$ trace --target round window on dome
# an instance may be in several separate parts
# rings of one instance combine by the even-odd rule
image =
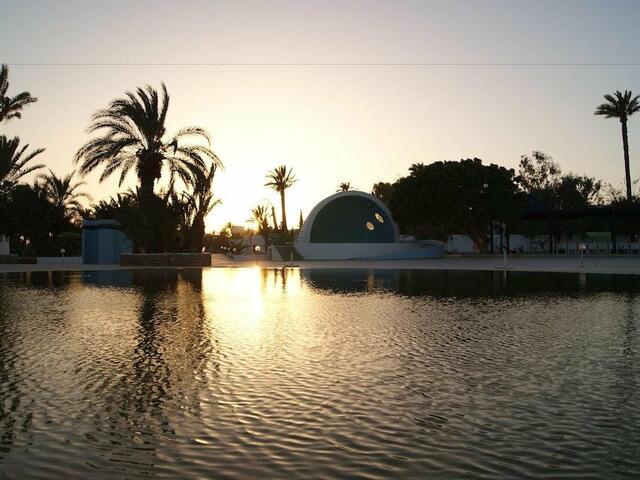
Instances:
[[[374,215],[376,219],[379,223],[384,223],[384,219],[380,213],[375,213],[375,215]]]
[[[374,227],[373,223],[369,222],[366,222],[366,227],[369,231],[373,231],[375,227]]]

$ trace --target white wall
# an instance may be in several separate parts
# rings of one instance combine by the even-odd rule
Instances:
[[[0,235],[0,255],[8,255],[10,254],[10,250],[9,237],[4,235]]]
[[[37,257],[37,264],[48,265],[82,265],[82,257],[72,257],[74,256],[67,257],[63,257],[57,256],[59,257]]]
[[[327,260],[360,259],[375,257],[395,257],[400,258],[403,254],[408,258],[418,258],[437,257],[442,255],[443,251],[441,246],[434,246],[424,245],[420,243],[380,243],[376,244],[368,243],[309,243],[297,242],[295,247],[305,260]]]
[[[474,242],[471,238],[466,235],[454,234],[449,236],[448,240],[445,245],[445,250],[450,253],[471,253],[476,251]]]

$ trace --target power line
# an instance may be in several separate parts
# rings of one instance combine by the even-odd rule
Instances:
[[[192,67],[635,67],[640,66],[640,62],[612,63],[588,62],[448,62],[444,63],[434,62],[309,62],[296,63],[292,62],[245,62],[193,63],[171,62],[144,63],[136,62],[47,62],[2,62],[12,66],[74,67],[159,67],[163,66]]]

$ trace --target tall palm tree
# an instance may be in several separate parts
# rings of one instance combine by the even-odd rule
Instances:
[[[71,221],[83,211],[82,198],[91,202],[91,196],[87,193],[80,190],[87,183],[83,181],[78,181],[74,182],[75,170],[63,177],[56,176],[54,172],[49,169],[48,174],[42,174],[37,178],[43,182],[41,186],[43,189],[47,198],[52,204],[61,219]]]
[[[343,182],[339,184],[337,192],[341,192],[348,191],[352,189],[351,182]]]
[[[602,104],[597,107],[594,113],[596,115],[602,115],[606,118],[618,118],[621,124],[622,132],[623,148],[625,167],[627,201],[631,203],[633,199],[632,194],[629,153],[628,136],[627,124],[629,117],[640,110],[640,96],[633,96],[632,92],[625,90],[624,93],[617,91],[612,94],[603,95],[607,102]]]
[[[0,123],[3,121],[15,118],[21,118],[21,111],[27,104],[36,102],[37,98],[32,97],[29,92],[22,92],[13,97],[6,96],[9,85],[8,76],[8,66],[3,64],[0,68]]]
[[[288,232],[286,216],[285,191],[293,185],[297,181],[293,173],[293,169],[287,169],[286,165],[282,165],[267,173],[266,177],[269,181],[264,185],[274,190],[280,194],[282,214],[282,232]]]
[[[43,152],[43,148],[34,150],[29,153],[25,153],[30,145],[26,144],[21,149],[19,145],[20,141],[18,137],[10,139],[3,135],[0,138],[0,188],[4,190],[12,188],[21,178],[30,173],[39,169],[44,168],[44,164],[34,164],[28,165],[35,157]]]
[[[126,92],[124,97],[113,100],[107,107],[96,112],[88,129],[89,133],[100,132],[101,136],[94,138],[81,147],[76,154],[75,161],[82,162],[79,173],[83,176],[100,167],[104,167],[100,178],[102,182],[115,172],[120,171],[120,186],[130,170],[135,170],[139,180],[141,199],[153,197],[155,182],[161,178],[163,168],[168,169],[170,190],[173,186],[176,177],[188,184],[193,182],[197,174],[205,168],[205,159],[221,167],[221,162],[210,147],[210,138],[204,129],[197,127],[182,128],[173,136],[167,138],[165,124],[169,103],[169,95],[163,82],[161,96],[153,87],[138,88],[135,93]],[[204,140],[207,145],[191,144],[183,142],[189,137]]]

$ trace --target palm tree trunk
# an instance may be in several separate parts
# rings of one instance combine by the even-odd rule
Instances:
[[[285,234],[288,232],[286,216],[285,201],[285,192],[283,189],[280,193],[281,198],[282,218],[282,229]]]
[[[152,253],[161,250],[162,241],[156,237],[151,219],[151,213],[155,206],[153,200],[154,193],[153,189],[155,181],[154,177],[146,172],[141,172],[139,175],[140,184],[139,197],[141,212],[142,228],[145,233],[141,243],[144,253]]]
[[[196,253],[200,253],[202,249],[205,230],[204,219],[202,215],[199,212],[195,217],[191,228],[190,251]]]
[[[625,167],[626,185],[627,200],[631,204],[633,199],[632,196],[631,178],[630,169],[629,148],[628,141],[628,136],[627,123],[626,119],[622,119],[621,118],[623,147]]]
[[[275,208],[272,204],[271,206],[271,213],[273,224],[274,231],[277,231],[278,230],[277,219],[275,211]]]

